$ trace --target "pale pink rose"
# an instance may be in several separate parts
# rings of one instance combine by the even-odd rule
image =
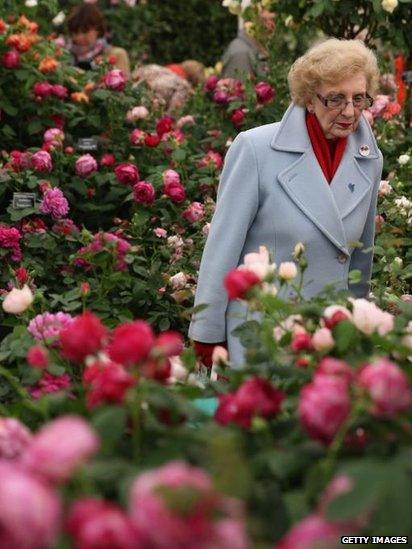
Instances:
[[[348,363],[343,360],[334,357],[326,356],[318,363],[315,374],[316,376],[323,375],[337,377],[341,379],[346,380],[347,383],[351,382],[354,376],[354,372]]]
[[[34,472],[55,483],[62,482],[70,478],[74,471],[99,449],[99,439],[89,424],[83,418],[73,415],[66,415],[52,421],[47,424],[34,436],[23,457],[22,462],[27,469]]]
[[[172,276],[169,280],[170,285],[171,285],[174,290],[180,290],[185,288],[187,284],[188,280],[188,278],[186,274],[182,272],[178,272],[178,273]]]
[[[369,335],[377,331],[380,335],[384,335],[393,329],[394,322],[394,318],[392,314],[383,311],[375,304],[365,299],[351,299],[352,303],[352,320],[356,327],[364,334]]]
[[[379,95],[379,94],[375,97],[373,105],[367,110],[373,115],[373,117],[379,116],[384,110],[390,101],[390,97],[387,95]]]
[[[341,532],[338,526],[328,521],[324,518],[315,514],[311,514],[293,526],[291,530],[278,542],[275,549],[337,549],[341,548],[340,537]]]
[[[381,180],[379,186],[379,196],[381,197],[389,195],[392,191],[393,190],[388,180]]]
[[[10,462],[0,461],[0,547],[7,549],[47,549],[55,546],[59,529],[59,523],[61,512],[61,505],[58,497],[54,490],[39,479],[17,465]]]
[[[323,317],[326,319],[331,319],[335,314],[335,313],[339,312],[346,316],[347,319],[351,319],[352,315],[350,311],[345,307],[340,305],[331,305],[327,307],[326,307],[323,312]]]
[[[391,417],[401,412],[409,410],[412,405],[412,392],[411,385],[406,375],[398,365],[384,358],[372,363],[361,368],[358,378],[358,385],[366,389],[371,397],[373,405],[372,412],[374,415]]]
[[[202,233],[204,236],[208,236],[210,229],[210,223],[206,223],[202,228]]]
[[[132,144],[137,146],[139,145],[143,145],[145,141],[145,138],[146,134],[143,130],[136,128],[130,133],[129,139]]]
[[[205,213],[204,206],[199,202],[192,202],[182,213],[182,217],[190,223],[194,223],[200,221],[204,217]]]
[[[259,246],[259,252],[255,252],[249,253],[244,256],[243,264],[238,268],[244,268],[255,273],[259,278],[262,281],[270,274],[274,272],[276,266],[274,263],[270,263],[269,250],[264,246]]]
[[[279,268],[278,273],[280,278],[286,281],[289,281],[293,279],[297,276],[297,268],[295,263],[293,262],[283,262],[279,265]]]
[[[46,143],[50,143],[56,147],[61,146],[65,138],[65,134],[64,133],[61,129],[57,128],[48,128],[50,129],[46,130],[43,136],[43,142]]]
[[[157,236],[159,238],[166,238],[167,236],[167,232],[165,229],[161,228],[155,228],[153,231],[156,237]]]
[[[147,108],[145,106],[142,105],[134,107],[127,112],[126,118],[128,122],[133,122],[139,120],[145,119],[149,116],[149,112]]]
[[[180,185],[181,183],[181,179],[179,173],[174,170],[170,169],[164,171],[162,175],[164,185]]]
[[[373,126],[374,122],[374,117],[372,112],[369,111],[371,110],[366,109],[363,111],[363,115],[371,126]]]
[[[312,345],[314,349],[320,352],[330,350],[335,344],[334,337],[333,339],[332,332],[327,328],[320,328],[313,334],[312,339]]]
[[[194,117],[191,115],[185,115],[178,119],[176,123],[176,127],[179,129],[183,128],[185,126],[193,126],[195,123]]]
[[[106,87],[114,91],[123,91],[126,85],[127,78],[126,74],[122,71],[118,69],[114,69],[104,74],[103,81]]]
[[[93,156],[89,154],[84,154],[77,159],[75,164],[75,168],[76,174],[82,177],[85,177],[98,170],[98,166],[97,162]]]
[[[347,384],[345,380],[330,376],[321,375],[315,377],[312,382],[304,386],[300,393],[298,410],[301,423],[311,438],[319,440],[327,444],[331,442],[350,412],[350,401]]]
[[[183,248],[184,244],[184,243],[183,239],[179,236],[178,235],[174,235],[167,238],[167,242],[169,246],[176,250],[179,249]]]
[[[17,419],[9,417],[0,417],[0,459],[13,459],[19,457],[29,443],[32,437],[32,435],[28,428]]]
[[[22,289],[14,288],[7,294],[2,304],[3,310],[8,313],[14,314],[18,314],[23,312],[30,306],[34,299],[33,293],[27,285],[24,285]]]

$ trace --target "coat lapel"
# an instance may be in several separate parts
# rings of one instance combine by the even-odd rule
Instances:
[[[305,120],[305,109],[292,104],[285,113],[278,130],[271,143],[271,147],[277,150],[295,153],[302,153],[290,165],[278,174],[278,180],[284,190],[305,215],[316,225],[329,240],[343,252],[349,255],[347,240],[343,223],[343,219],[351,213],[363,199],[370,190],[372,182],[363,170],[361,164],[370,160],[379,158],[379,152],[369,124],[362,118],[356,133],[349,136],[347,146],[340,165],[330,185],[326,180],[313,151],[307,131]],[[365,156],[360,154],[361,148],[366,145],[369,153]]]

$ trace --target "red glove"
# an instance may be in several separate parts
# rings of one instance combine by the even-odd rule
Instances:
[[[213,352],[216,346],[221,346],[227,349],[227,343],[226,341],[218,343],[206,343],[194,341],[194,348],[196,355],[200,362],[206,366],[206,367],[211,368],[213,363],[212,359]]]

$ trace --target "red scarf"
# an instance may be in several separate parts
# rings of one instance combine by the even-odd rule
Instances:
[[[329,184],[330,183],[339,166],[344,153],[347,141],[347,138],[339,138],[335,140],[327,140],[318,120],[314,113],[306,112],[306,124],[313,150],[321,168]]]

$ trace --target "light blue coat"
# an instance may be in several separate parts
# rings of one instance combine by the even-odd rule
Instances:
[[[232,330],[246,319],[247,309],[242,301],[229,302],[223,286],[224,275],[242,263],[245,253],[257,251],[261,245],[266,246],[277,265],[284,261],[292,261],[294,245],[298,242],[304,243],[308,267],[305,272],[303,296],[309,298],[321,292],[327,284],[336,283],[337,288],[348,289],[348,271],[358,268],[362,274],[362,282],[350,288],[355,296],[364,297],[368,294],[372,263],[372,250],[367,253],[350,245],[359,240],[365,250],[373,246],[377,193],[381,176],[383,160],[369,125],[363,115],[356,131],[349,136],[345,152],[335,176],[329,185],[314,154],[306,128],[305,109],[291,104],[280,122],[266,125],[242,132],[235,139],[226,156],[219,187],[216,208],[201,263],[195,300],[195,305],[208,304],[208,308],[193,316],[188,335],[196,341],[213,343],[228,340],[230,358],[233,365],[241,365],[243,361],[243,348],[237,338],[231,336]]]

